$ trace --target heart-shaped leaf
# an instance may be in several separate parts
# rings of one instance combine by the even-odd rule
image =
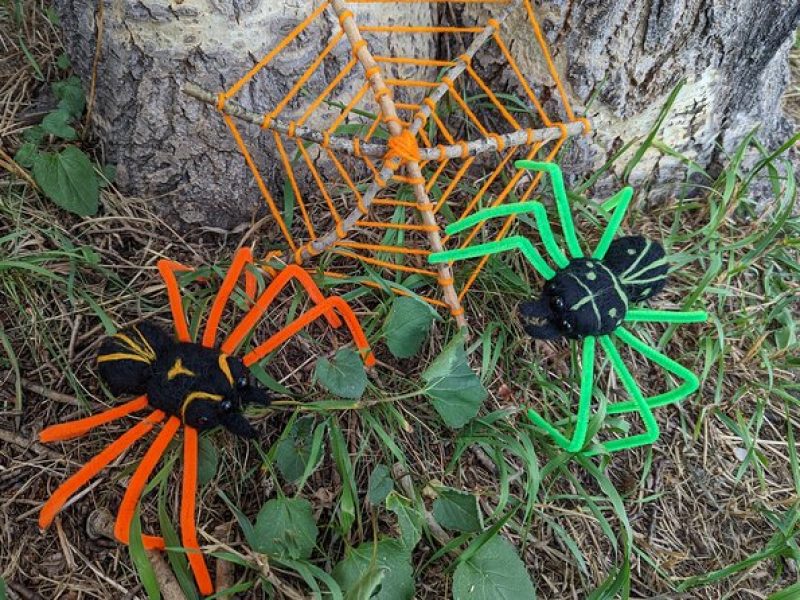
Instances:
[[[475,532],[483,529],[483,524],[476,496],[469,493],[449,488],[441,488],[437,490],[438,496],[433,505],[433,515],[437,523],[444,528],[464,532]]]
[[[428,305],[412,297],[399,296],[394,299],[385,324],[385,336],[387,345],[391,353],[398,358],[408,358],[414,356],[419,350],[429,333],[435,314]]]
[[[469,367],[461,336],[456,336],[421,376],[427,384],[425,392],[433,401],[433,406],[447,425],[453,428],[460,428],[476,415],[488,394],[477,375]]]
[[[315,376],[328,391],[340,397],[357,399],[361,397],[367,385],[367,378],[363,363],[358,353],[349,348],[343,348],[338,351],[330,361],[323,356],[318,360],[315,371]]]
[[[73,146],[69,146],[57,153],[45,152],[38,153],[34,163],[33,172],[34,179],[47,197],[66,210],[80,216],[92,216],[98,211],[99,189],[97,178],[90,160],[81,150]]]
[[[414,596],[414,586],[413,571],[410,561],[410,554],[396,540],[387,539],[376,542],[366,542],[348,551],[345,558],[334,568],[332,575],[345,593],[345,598],[355,600],[408,600]]]
[[[254,549],[259,552],[280,558],[295,559],[305,559],[310,557],[316,543],[318,531],[312,512],[312,506],[310,502],[301,498],[287,498],[283,497],[270,500],[264,505],[257,516],[253,535],[255,544]]]
[[[534,600],[536,596],[534,587],[524,564],[511,544],[500,536],[495,536],[485,543],[468,559],[460,563],[455,571],[453,579],[453,600]]]

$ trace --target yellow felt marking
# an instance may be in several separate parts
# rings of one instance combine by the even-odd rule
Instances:
[[[167,379],[171,380],[180,375],[193,376],[197,376],[194,372],[184,366],[180,357],[175,360],[175,362],[168,372],[167,375]]]
[[[218,364],[220,369],[226,377],[230,385],[233,386],[234,382],[233,376],[228,363],[228,356],[223,353],[219,355]]]
[[[195,391],[188,394],[183,401],[181,408],[181,417],[185,422],[185,413],[191,403],[196,400],[203,399],[218,402],[224,399],[222,395],[199,391]]]
[[[148,360],[148,362],[154,362],[156,357],[155,354],[150,347],[146,348],[136,342],[127,335],[122,333],[117,333],[114,337],[120,340],[130,347],[134,352]]]
[[[130,360],[143,362],[149,365],[151,361],[144,357],[137,354],[127,353],[110,353],[112,354],[100,355],[98,356],[97,361],[99,363],[112,361],[119,360]]]
[[[139,338],[142,342],[143,346],[147,349],[148,352],[153,358],[154,361],[156,357],[156,353],[144,335],[143,335],[138,327],[134,326],[133,328]]]

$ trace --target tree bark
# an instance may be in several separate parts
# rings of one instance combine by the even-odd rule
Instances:
[[[107,161],[117,164],[117,186],[124,192],[154,199],[155,207],[176,225],[230,228],[247,221],[265,209],[258,188],[219,113],[181,91],[187,81],[216,92],[229,88],[321,2],[314,0],[102,0],[102,15],[97,3],[84,0],[55,0],[67,51],[87,90],[94,78],[96,86],[92,123],[105,148]],[[324,12],[321,19],[283,52],[235,98],[244,108],[263,114],[273,108],[328,42],[336,21],[329,10]],[[351,58],[350,47],[343,41],[331,54],[332,58],[305,86],[311,94],[320,92]],[[431,55],[433,48],[418,38],[393,40],[377,37],[371,42],[377,54],[397,52],[420,56]],[[263,174],[281,189],[283,181],[278,158],[265,139],[251,148]],[[359,7],[360,15],[383,10],[382,17],[411,12],[420,25],[432,24],[435,12],[429,5]],[[334,97],[348,99],[364,80],[362,70],[357,66],[338,88]],[[339,109],[322,105],[308,125],[326,124]],[[96,75],[93,71],[98,18],[102,18],[102,36]],[[294,103],[283,113],[292,119],[302,113],[303,103]],[[417,77],[419,69],[413,66],[404,67],[406,77]]]
[[[647,135],[671,91],[682,79],[686,82],[659,134],[659,139],[704,167],[712,167],[757,125],[759,138],[770,147],[784,141],[794,129],[782,112],[780,99],[788,80],[788,53],[800,16],[800,0],[540,0],[534,7],[576,110],[585,105],[595,131],[592,138],[573,145],[564,160],[567,173],[582,174],[603,164],[626,140]],[[100,0],[103,4],[103,30],[97,70],[93,123],[107,150],[107,160],[118,164],[118,184],[124,192],[155,198],[158,209],[179,224],[233,227],[264,208],[257,188],[218,112],[179,91],[187,81],[216,92],[232,84],[318,5],[317,0]],[[336,24],[329,13],[319,23],[283,53],[236,100],[247,108],[261,114],[272,108],[325,45]],[[380,21],[420,24],[482,24],[500,8],[490,4],[381,3],[352,5],[359,20],[380,13]],[[97,7],[78,0],[56,0],[67,47],[76,69],[88,86],[93,77]],[[552,110],[560,102],[521,10],[506,26],[514,53]],[[417,36],[373,36],[370,42],[374,54],[453,58],[455,49],[439,47]],[[633,185],[662,182],[679,177],[680,161],[651,151],[630,177]],[[334,61],[306,84],[310,92],[320,92],[351,57],[345,42],[333,52]],[[255,158],[279,190],[283,185],[280,164],[265,143],[259,143]],[[364,73],[357,67],[338,89],[338,97],[349,98]],[[322,105],[311,125],[326,123],[339,109]],[[403,77],[430,76],[419,67],[403,66]],[[492,83],[514,91],[513,77]],[[299,115],[303,102],[288,107]]]
[[[550,45],[551,52],[574,101],[585,106],[594,130],[592,139],[572,146],[565,171],[583,174],[602,165],[621,146],[635,137],[644,138],[653,126],[670,93],[682,80],[686,81],[659,132],[659,140],[713,172],[748,133],[758,127],[758,138],[770,148],[784,142],[798,127],[783,114],[781,98],[789,81],[789,54],[800,19],[800,1],[791,0],[535,0],[535,10]],[[681,176],[684,168],[678,159],[652,152],[647,154],[629,178],[634,185],[661,184]],[[516,38],[518,55],[538,56],[535,40],[521,30]],[[492,12],[479,5],[465,5],[460,17],[466,21],[484,18]],[[536,68],[534,59],[527,71]],[[616,164],[626,165],[625,157]]]

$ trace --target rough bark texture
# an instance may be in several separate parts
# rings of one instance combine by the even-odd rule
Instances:
[[[103,0],[103,31],[96,80],[96,97],[92,125],[105,145],[108,161],[118,164],[117,185],[127,193],[156,198],[156,207],[179,224],[229,228],[250,219],[255,211],[265,210],[255,183],[218,112],[179,91],[184,83],[192,82],[212,91],[225,89],[236,81],[312,11],[320,2],[308,0]],[[300,37],[301,43],[288,46],[236,99],[255,112],[265,113],[277,103],[328,42],[335,22],[329,10],[321,20]],[[88,90],[95,52],[97,3],[80,0],[55,0],[68,53]],[[331,55],[335,58],[305,86],[311,93],[320,92],[351,58],[349,46],[343,41]],[[419,38],[390,40],[376,35],[372,42],[377,53],[388,54],[395,52],[423,56],[432,54],[432,47],[420,46]],[[432,24],[435,11],[427,5],[375,5],[388,14],[411,11],[419,24]],[[338,89],[338,95],[349,100],[354,86],[363,82],[363,72],[357,67]],[[260,165],[279,164],[265,145],[254,152]],[[322,106],[310,125],[330,122],[330,115],[338,110]],[[299,114],[300,106],[292,104],[284,114],[291,118]],[[281,169],[264,168],[264,176],[277,175]],[[358,11],[364,15],[375,9],[366,6]],[[414,66],[405,75],[416,76]]]
[[[770,147],[785,141],[797,127],[784,116],[780,100],[789,80],[789,53],[796,28],[800,25],[800,2],[793,0],[536,0],[535,10],[572,98],[579,104],[590,106],[587,112],[595,130],[592,142],[573,145],[569,163],[578,174],[603,164],[624,142],[647,135],[669,95],[683,78],[686,82],[659,133],[659,138],[701,165],[713,169],[752,129],[759,127],[758,138]],[[678,175],[679,161],[650,152],[630,178],[635,185],[645,178],[660,184]],[[517,55],[538,56],[534,40],[521,32],[517,37]],[[466,5],[460,17],[466,21],[484,18],[491,12],[480,5]],[[530,60],[528,72],[542,72],[536,60]]]
[[[596,131],[592,141],[574,145],[567,162],[573,173],[585,172],[603,163],[624,141],[647,134],[673,87],[684,77],[687,81],[659,135],[662,141],[704,166],[710,166],[758,124],[760,139],[770,146],[784,140],[793,129],[781,111],[780,98],[788,79],[788,50],[800,17],[800,0],[545,0],[534,5],[570,94],[578,107],[596,96],[588,113]],[[254,183],[218,114],[178,90],[188,80],[215,91],[230,85],[318,4],[309,0],[195,0],[169,3],[162,0],[100,0],[104,2],[104,31],[99,62],[94,123],[111,161],[118,163],[118,183],[125,192],[158,198],[160,208],[185,223],[229,227],[250,218],[261,203]],[[334,22],[327,14],[321,25],[306,33],[301,44],[285,52],[237,100],[260,113],[273,106],[326,43]],[[77,0],[56,0],[67,48],[80,75],[89,83],[95,49],[95,4]],[[401,22],[484,24],[492,6],[473,4],[453,6],[390,4],[355,4],[357,16],[380,10],[383,23],[402,13]],[[550,82],[521,12],[510,25],[515,55],[531,58],[522,64],[554,104],[556,95],[547,93]],[[376,37],[370,41],[376,54],[435,55],[435,46],[412,36]],[[677,161],[650,153],[632,176],[634,184],[645,176],[659,182],[676,176]],[[308,83],[310,91],[320,91],[350,58],[346,43],[335,52],[336,61]],[[358,69],[339,88],[346,98],[363,75]],[[274,164],[275,158],[262,146],[259,164]],[[321,109],[318,123],[330,117]]]

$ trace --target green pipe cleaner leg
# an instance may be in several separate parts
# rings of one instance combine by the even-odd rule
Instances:
[[[567,196],[562,173],[559,167],[552,163],[545,163],[527,160],[520,160],[515,162],[515,167],[534,171],[545,172],[550,176],[557,208],[568,249],[572,258],[582,258],[583,254],[576,233]]]
[[[563,252],[555,239],[548,217],[545,207],[541,203],[536,202],[533,210],[538,230],[543,243],[548,254],[559,268],[564,268],[569,264],[569,260]]]
[[[694,323],[707,321],[709,315],[704,311],[669,311],[653,309],[631,309],[627,312],[624,320],[627,322],[651,322],[674,323]]]
[[[547,215],[546,208],[540,202],[532,201],[519,203],[505,204],[481,210],[446,227],[446,234],[452,235],[481,224],[489,219],[505,216],[527,213],[533,213],[541,236],[548,254],[559,267],[564,268],[569,261],[560,248],[555,239]]]
[[[647,398],[646,403],[651,409],[680,401],[696,391],[699,387],[699,378],[688,369],[642,341],[621,326],[614,333],[622,342],[626,344],[683,381],[680,386],[667,392]],[[608,414],[618,414],[638,410],[638,403],[629,401],[610,405],[607,409]]]
[[[489,219],[517,214],[534,212],[536,204],[541,206],[541,203],[534,201],[524,202],[505,204],[483,209],[448,225],[445,230],[448,235],[452,235],[458,233],[482,223]]]
[[[547,264],[541,255],[526,238],[519,236],[512,236],[505,239],[468,247],[429,254],[428,262],[432,264],[449,262],[495,254],[510,250],[520,250],[533,267],[546,279],[550,279],[555,275],[555,271]]]
[[[630,187],[625,187],[606,202],[606,204],[615,206],[614,211],[608,224],[593,254],[593,258],[600,260],[604,258],[607,251],[613,239],[617,232],[626,213],[633,195],[633,189]]]
[[[588,426],[593,386],[593,371],[595,354],[596,338],[590,336],[584,340],[582,352],[580,392],[578,411],[576,417],[575,429],[571,441],[567,438],[533,409],[528,409],[528,416],[533,423],[548,433],[559,446],[572,453],[578,452],[585,444]]]
[[[610,359],[612,368],[620,377],[628,393],[634,398],[638,412],[642,419],[645,427],[645,433],[607,442],[603,446],[608,453],[637,447],[654,443],[660,435],[660,430],[652,412],[648,406],[638,385],[623,361],[612,340],[607,336],[602,336],[599,341]],[[590,451],[586,454],[591,455],[598,454],[598,450]]]

